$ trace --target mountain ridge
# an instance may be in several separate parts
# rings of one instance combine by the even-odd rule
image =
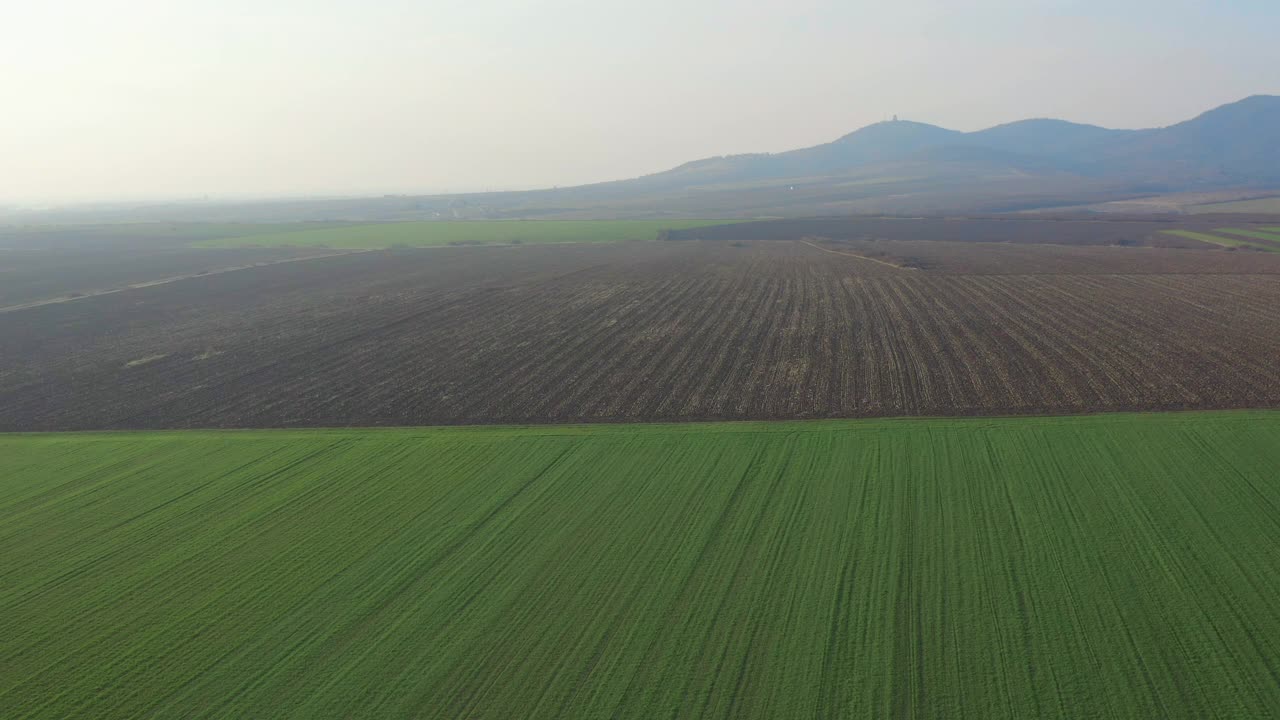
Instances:
[[[662,180],[674,187],[689,178],[691,185],[821,175],[918,160],[922,152],[936,154],[955,148],[995,151],[984,158],[976,152],[967,160],[994,167],[1002,161],[1013,167],[1026,164],[1087,176],[1107,176],[1123,180],[1166,173],[1170,178],[1144,178],[1148,180],[1171,179],[1179,185],[1280,181],[1280,96],[1257,95],[1207,111],[1187,121],[1164,127],[1137,130],[1113,129],[1052,118],[1034,118],[1010,122],[968,133],[910,120],[892,120],[871,124],[826,143],[777,153],[748,153],[698,159],[634,180]]]
[[[1108,128],[1051,118],[1022,119],[967,133],[906,119],[874,123],[822,144],[775,153],[747,153],[699,158],[653,174],[583,185],[520,191],[259,202],[209,207],[202,205],[10,213],[11,222],[138,218],[168,221],[223,221],[227,219],[313,220],[694,218],[871,214],[983,214],[1079,207],[1177,194],[1234,198],[1280,195],[1280,95],[1253,95],[1165,127],[1133,130]]]

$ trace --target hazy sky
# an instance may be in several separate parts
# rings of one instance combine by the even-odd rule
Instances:
[[[879,0],[416,0],[14,0],[0,4],[0,203],[162,197],[438,192],[559,185],[636,176],[709,155],[790,149],[824,142],[892,114],[966,131],[1025,117],[1049,116],[1116,127],[1164,126],[1253,93],[1280,94],[1280,3],[1275,0]]]

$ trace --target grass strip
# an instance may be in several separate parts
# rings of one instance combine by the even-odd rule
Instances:
[[[1161,232],[1186,238],[1230,248],[1242,248],[1266,251],[1272,251],[1273,248],[1259,244],[1235,238],[1227,237],[1200,232],[1181,230],[1162,230]]]

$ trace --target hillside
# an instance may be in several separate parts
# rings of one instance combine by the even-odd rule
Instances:
[[[253,203],[162,205],[0,215],[0,222],[247,221],[553,218],[567,219],[830,215],[856,213],[989,213],[1084,205],[1171,193],[1280,188],[1280,97],[1258,95],[1208,111],[1197,117],[1165,128],[1118,130],[1046,118],[1017,121],[974,132],[963,132],[906,120],[876,123],[820,145],[778,153],[753,153],[697,159],[662,172],[630,179],[543,190],[450,195],[298,200]]]
[[[1134,133],[1124,138],[1115,138],[1095,149],[1092,169],[1099,174],[1151,180],[1162,179],[1178,189],[1189,189],[1200,186],[1263,184],[1280,183],[1280,96],[1255,96],[1207,112],[1191,120],[1165,128]]]
[[[772,155],[758,154],[705,159],[633,181],[652,187],[657,179],[670,188],[782,178],[829,177],[860,173],[870,168],[912,167],[928,175],[946,176],[945,163],[964,163],[977,173],[1019,169],[1072,174],[1124,182],[1166,183],[1181,187],[1210,184],[1225,185],[1280,181],[1280,96],[1256,96],[1209,111],[1194,119],[1165,128],[1142,130],[1116,130],[1053,119],[1023,120],[967,134],[909,120],[875,123],[826,144]]]

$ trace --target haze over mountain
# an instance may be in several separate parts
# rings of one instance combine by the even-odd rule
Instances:
[[[967,133],[905,119],[875,123],[823,144],[785,152],[732,155],[693,160],[666,171],[626,180],[532,191],[223,204],[167,205],[93,210],[70,219],[189,220],[457,219],[484,218],[814,215],[865,212],[909,213],[999,212],[1068,206],[1166,193],[1234,189],[1280,189],[1280,96],[1257,95],[1223,106],[1169,127],[1140,130],[1117,130],[1053,119],[1027,119]]]
[[[806,179],[862,172],[869,167],[908,167],[919,173],[949,175],[948,163],[964,163],[981,177],[999,171],[1074,174],[1084,177],[1147,184],[1165,184],[1175,189],[1280,182],[1280,96],[1252,96],[1166,128],[1143,130],[1114,130],[1053,119],[1033,119],[1014,122],[967,134],[919,122],[894,120],[868,126],[823,145],[770,155],[743,155],[701,159],[633,182],[650,188],[661,183],[673,188],[784,178]]]
[[[867,126],[824,144],[785,152],[718,156],[691,161],[663,172],[632,179],[552,190],[454,197],[451,213],[464,205],[467,216],[523,216],[581,208],[594,213],[642,214],[646,213],[796,215],[854,212],[996,212],[1080,204],[1174,192],[1280,188],[1280,96],[1257,95],[1205,112],[1197,117],[1168,127],[1140,130],[1111,129],[1054,119],[1027,119],[968,133],[908,120],[892,120]]]

